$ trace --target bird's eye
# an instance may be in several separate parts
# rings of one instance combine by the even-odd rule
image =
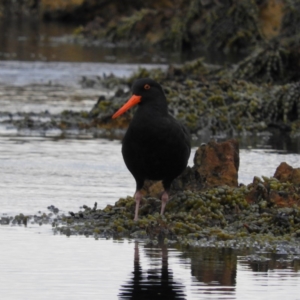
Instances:
[[[150,85],[149,84],[145,84],[144,87],[144,89],[148,90],[149,88],[150,90]]]

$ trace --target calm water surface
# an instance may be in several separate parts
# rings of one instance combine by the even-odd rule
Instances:
[[[231,53],[226,54],[218,52],[199,50],[188,53],[181,53],[172,51],[164,52],[160,51],[156,48],[137,48],[116,47],[112,44],[107,43],[103,44],[96,41],[87,43],[80,40],[75,41],[71,36],[80,25],[50,22],[39,22],[35,19],[17,18],[5,18],[5,14],[0,21],[0,59],[3,60],[63,62],[96,62],[121,63],[181,63],[187,60],[195,59],[201,56],[205,57],[207,62],[217,64],[223,64],[225,61],[236,62],[245,56]]]
[[[93,238],[56,236],[52,236],[49,228],[30,226],[26,229],[17,227],[0,228],[1,254],[0,260],[1,272],[0,280],[1,294],[1,299],[83,299],[147,299],[269,299],[281,299],[286,295],[291,299],[299,299],[299,287],[300,281],[299,270],[300,264],[279,262],[272,259],[266,263],[254,263],[245,258],[245,253],[237,253],[229,249],[191,249],[187,250],[162,247],[154,247],[131,241],[94,240]]]

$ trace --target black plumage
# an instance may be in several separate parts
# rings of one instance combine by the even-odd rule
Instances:
[[[187,165],[191,150],[190,141],[190,136],[186,128],[168,113],[168,107],[166,98],[162,88],[158,83],[151,79],[146,78],[136,80],[132,87],[132,96],[126,104],[118,111],[113,116],[114,119],[126,111],[131,107],[138,104],[137,109],[122,142],[122,152],[125,164],[136,180],[136,190],[135,197],[136,203],[135,220],[138,220],[138,213],[139,205],[142,195],[140,192],[146,179],[155,180],[162,180],[163,185],[165,190],[162,195],[162,203],[161,214],[163,214],[166,203],[170,195],[168,195],[172,181],[183,172]]]

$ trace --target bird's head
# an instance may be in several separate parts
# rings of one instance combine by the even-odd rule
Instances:
[[[132,107],[138,104],[153,103],[159,103],[164,106],[166,106],[166,102],[164,93],[162,87],[155,81],[149,78],[143,78],[135,81],[132,87],[132,97],[111,117],[114,119],[118,117],[124,113]]]

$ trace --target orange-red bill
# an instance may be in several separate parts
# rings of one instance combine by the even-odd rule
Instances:
[[[112,117],[114,119],[118,117],[124,113],[132,107],[138,104],[141,100],[141,96],[133,95],[132,96]]]

